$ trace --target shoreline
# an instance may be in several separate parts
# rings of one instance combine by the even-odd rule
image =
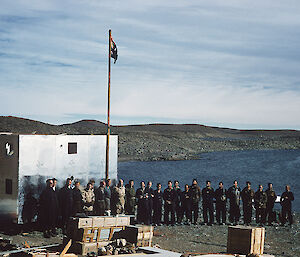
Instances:
[[[183,154],[179,155],[177,154],[173,155],[169,155],[165,153],[159,156],[159,153],[150,156],[148,155],[139,155],[141,154],[133,155],[129,156],[129,155],[124,156],[120,155],[118,158],[118,162],[142,162],[163,161],[174,161],[195,160],[201,160],[201,155],[203,154],[219,152],[225,152],[246,151],[266,151],[287,150],[300,150],[300,147],[291,147],[289,148],[285,147],[279,148],[281,147],[277,148],[252,148],[228,149],[227,150],[221,149],[212,149],[208,151],[201,151],[192,155],[190,154]]]

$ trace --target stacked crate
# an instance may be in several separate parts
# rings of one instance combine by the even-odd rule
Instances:
[[[126,215],[114,217],[110,216],[96,216],[84,218],[71,218],[67,229],[67,233],[68,239],[66,240],[72,239],[72,245],[70,251],[78,254],[85,255],[92,252],[98,253],[98,248],[108,245],[113,237],[114,233],[118,232],[122,230],[127,226],[130,225],[130,216],[124,216]]]
[[[153,228],[152,226],[142,225],[137,225],[135,226],[126,226],[124,231],[122,231],[122,237],[126,239],[129,242],[133,244],[138,247],[144,247],[148,246],[150,247],[152,243],[153,233]]]
[[[265,228],[261,227],[234,226],[230,226],[229,225],[228,230],[227,253],[234,254],[245,254],[245,255],[249,254],[262,255],[264,250]]]

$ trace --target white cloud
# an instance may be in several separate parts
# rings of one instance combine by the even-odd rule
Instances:
[[[225,124],[244,127],[284,128],[288,127],[300,129],[300,124],[296,119],[300,104],[299,47],[300,40],[298,15],[300,8],[298,1],[276,1],[264,0],[259,2],[247,1],[167,1],[99,1],[93,0],[61,1],[3,1],[0,13],[0,86],[3,97],[0,106],[3,115],[31,116],[41,120],[57,123],[64,122],[72,115],[82,119],[87,116],[104,117],[106,113],[107,75],[107,30],[112,27],[114,40],[118,43],[119,60],[112,68],[112,119],[115,123],[135,123],[141,120],[193,122],[205,124]]]

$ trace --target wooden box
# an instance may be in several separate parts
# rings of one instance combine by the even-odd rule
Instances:
[[[86,255],[93,252],[97,254],[98,252],[98,247],[97,243],[88,243],[78,242],[74,242],[71,247],[71,251],[77,254],[84,255]]]
[[[104,227],[105,221],[105,217],[103,216],[96,216],[92,218],[92,227],[95,228]]]
[[[89,242],[97,242],[98,233],[98,229],[90,228],[81,228],[83,229],[78,229],[76,232],[75,230],[71,238],[72,239],[75,241],[79,241],[88,243]]]
[[[105,217],[104,222],[104,227],[112,227],[116,226],[117,217]]]
[[[124,229],[124,225],[123,227],[109,227],[89,228],[84,228],[75,230],[72,234],[68,235],[73,241],[78,241],[87,243],[92,242],[96,242],[107,241],[111,240],[115,232],[119,232],[120,230]]]
[[[113,241],[105,241],[101,242],[97,242],[97,245],[98,249],[102,247],[104,247],[111,243]]]
[[[135,246],[151,246],[153,235],[153,227],[151,226],[147,226],[142,225],[138,226],[126,226],[122,236],[129,242],[135,244],[137,245]]]
[[[93,219],[92,217],[82,218],[77,217],[73,218],[70,218],[68,226],[72,227],[73,229],[78,228],[78,229],[82,228],[86,228],[94,226],[93,225]]]
[[[227,253],[234,254],[253,254],[262,255],[263,253],[264,248],[265,228],[259,227],[233,226],[229,226],[228,228],[227,251]]]
[[[130,224],[130,216],[118,216],[116,222],[116,226],[129,226]]]

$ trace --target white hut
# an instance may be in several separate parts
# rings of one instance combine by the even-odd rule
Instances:
[[[2,133],[0,136],[0,222],[9,219],[22,223],[23,207],[26,200],[36,201],[45,185],[46,179],[55,177],[58,181],[58,186],[61,187],[67,178],[72,176],[83,184],[87,183],[90,179],[94,179],[97,186],[100,179],[105,178],[106,140],[106,135],[22,135],[7,133]],[[117,179],[118,139],[118,135],[111,135],[110,140],[109,165],[109,175],[111,179]]]

